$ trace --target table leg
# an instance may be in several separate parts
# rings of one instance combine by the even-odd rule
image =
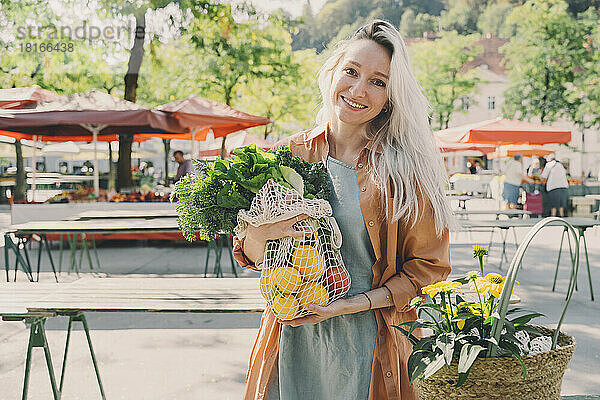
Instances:
[[[25,260],[27,264],[27,268],[29,272],[31,281],[35,281],[33,279],[33,274],[31,266],[31,262],[29,256],[29,254],[27,248],[27,244],[26,242],[22,242],[23,244],[23,252],[25,256]]]
[[[580,229],[580,242],[583,241],[587,267],[588,276],[590,289],[591,300],[594,301],[594,296],[592,283],[592,279],[589,261],[587,245],[585,235],[585,231]]]
[[[93,271],[93,266],[88,243],[86,234],[82,234],[82,252],[85,251],[86,257],[87,258],[90,270],[91,271]]]
[[[61,396],[58,388],[57,387],[50,351],[46,337],[44,326],[46,318],[33,318],[27,321],[31,323],[30,334],[27,353],[22,400],[27,399],[29,379],[31,366],[31,357],[33,348],[38,347],[43,348],[50,379],[51,386],[54,400],[59,400]]]
[[[88,343],[88,345],[98,383],[101,394],[102,399],[104,400],[106,399],[105,394],[101,380],[96,358],[93,348],[90,335],[89,330],[85,316],[82,312],[76,316],[73,317],[74,320],[82,322]]]
[[[499,268],[501,271],[504,259],[506,259],[506,260],[508,264],[508,258],[506,254],[506,240],[508,233],[508,229],[505,229],[501,228],[500,230],[500,234],[503,241],[502,242],[502,250],[500,260]]]
[[[215,241],[216,245],[215,250],[215,263],[213,272],[217,278],[219,277],[223,277],[221,267],[221,258],[223,246],[222,245],[222,236],[219,236]]]
[[[66,364],[70,340],[72,326],[72,322],[73,320],[71,316],[69,318],[68,325],[66,341],[64,350],[63,357],[59,387],[60,392],[62,393],[63,386],[66,367]]]
[[[42,241],[41,240],[40,245],[44,244],[51,264],[51,265],[55,278],[55,279],[58,284],[57,274],[53,259],[47,238],[47,237],[44,233],[41,237]]]
[[[90,235],[91,239],[92,247],[93,249],[97,264],[97,269],[99,270],[101,269],[100,264],[99,256],[98,255],[95,240],[95,238],[93,234]]]
[[[62,271],[62,266],[63,248],[63,235],[62,232],[59,236],[59,262],[58,269],[59,275]]]
[[[37,276],[36,281],[40,282],[39,281],[39,277],[41,261],[41,256],[43,248],[43,246],[41,240],[40,238],[38,251],[37,268]]]
[[[9,234],[9,242],[6,242],[12,249],[15,254],[16,258],[15,263],[15,282],[16,280],[18,267],[19,263],[20,263],[24,271],[32,283],[34,281],[33,276],[29,262],[29,259],[25,260],[21,254],[20,249],[21,241],[17,238],[19,243],[17,244],[14,243]],[[24,246],[24,253],[26,250]]]
[[[567,228],[564,228],[561,237],[561,239],[559,247],[559,252],[556,266],[555,271],[552,289],[553,293],[555,290],[555,288],[560,261],[562,251],[562,247],[564,239],[565,233],[567,233]],[[568,237],[569,243],[570,245],[570,240]]]
[[[229,235],[228,234],[225,238],[227,246],[229,256],[232,268],[232,272],[237,279],[238,276],[236,266],[232,253],[232,249]]]
[[[211,248],[214,248],[215,246],[215,242],[216,241],[212,240],[207,243],[207,252],[205,262],[205,267],[204,276],[206,279],[208,268],[208,266]]]
[[[491,235],[490,238],[488,246],[488,255],[489,253],[490,255],[493,242],[494,233],[496,228],[494,227],[492,227]]]

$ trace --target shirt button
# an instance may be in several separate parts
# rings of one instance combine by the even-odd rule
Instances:
[[[388,378],[392,377],[392,373],[393,372],[390,371],[386,372],[386,377],[388,377]]]
[[[369,221],[368,224],[370,227],[374,226],[374,221]]]
[[[358,163],[358,168],[362,168],[363,166],[363,164],[362,163]]]
[[[366,186],[363,186],[361,189],[362,192],[365,192],[366,190]]]

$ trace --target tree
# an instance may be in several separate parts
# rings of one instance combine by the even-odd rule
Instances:
[[[529,2],[515,9],[509,17],[509,22],[517,24],[517,33],[507,45],[503,46],[502,50],[506,57],[510,84],[505,93],[504,113],[521,118],[539,117],[542,123],[554,121],[562,115],[570,115],[572,119],[577,118],[573,112],[574,107],[567,95],[568,87],[579,77],[583,76],[582,66],[590,62],[593,53],[585,49],[591,30],[590,24],[575,20],[567,11],[567,4],[562,1],[542,2]]]
[[[285,136],[291,133],[310,127],[314,122],[319,93],[316,81],[316,76],[320,63],[314,49],[298,50],[292,54],[292,62],[297,63],[299,67],[292,69],[290,73],[277,78],[252,79],[240,87],[238,104],[242,109],[251,113],[268,117],[275,122],[264,127],[257,127],[254,131],[262,131],[262,136],[266,139],[270,134],[275,133],[277,137]]]
[[[428,14],[417,14],[416,16],[412,9],[408,9],[402,16],[399,28],[399,30],[403,37],[408,38],[412,38],[423,37],[423,34],[427,32],[435,32],[439,30],[439,17]]]
[[[510,37],[514,35],[514,30],[513,26],[506,23],[507,18],[513,10],[514,6],[505,0],[494,3],[487,4],[488,5],[480,16],[477,22],[478,31],[483,34],[491,33],[497,37]]]
[[[444,30],[450,31],[454,30],[463,35],[469,34],[477,32],[477,22],[481,14],[487,5],[488,1],[486,0],[449,0],[449,6],[447,10],[441,12],[441,23]]]
[[[409,47],[411,63],[417,79],[423,88],[432,106],[431,124],[440,129],[447,128],[453,112],[459,111],[461,106],[457,100],[462,96],[467,96],[473,91],[480,80],[475,76],[474,71],[464,71],[464,66],[481,52],[481,47],[472,45],[479,37],[475,35],[461,36],[454,32],[445,32],[440,40],[415,43]]]
[[[224,10],[220,19],[208,24],[195,21],[190,27],[190,38],[200,52],[203,63],[202,69],[198,71],[198,79],[200,86],[209,87],[219,92],[224,103],[231,106],[237,88],[253,79],[270,79],[275,81],[283,79],[287,75],[295,74],[299,64],[292,61],[290,44],[291,38],[285,29],[287,21],[280,15],[275,14],[271,15],[263,22],[259,21],[260,16],[249,19],[243,22],[235,22],[231,13]],[[222,157],[225,151],[225,139],[222,143]],[[249,14],[252,18],[252,9]]]

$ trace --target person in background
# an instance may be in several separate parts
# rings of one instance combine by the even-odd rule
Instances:
[[[179,164],[175,178],[174,183],[176,182],[184,176],[190,173],[194,173],[194,168],[192,164],[191,160],[187,160],[185,159],[182,151],[178,150],[173,153],[174,160]]]
[[[568,182],[566,169],[564,167],[558,160],[551,160],[546,165],[541,175],[542,183],[545,184],[548,196],[548,206],[550,209],[551,216],[557,216],[557,210],[559,216],[564,217],[567,208],[568,196]]]
[[[504,187],[502,195],[503,199],[507,202],[507,208],[512,209],[516,208],[519,197],[519,191],[522,181],[525,181],[529,183],[533,183],[533,180],[523,174],[521,162],[522,158],[520,154],[515,154],[513,158],[506,164]]]
[[[479,160],[475,160],[475,174],[480,174],[482,170],[482,166]]]

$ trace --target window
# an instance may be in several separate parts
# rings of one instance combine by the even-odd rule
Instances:
[[[495,96],[488,96],[488,109],[491,110],[495,110],[496,103],[496,99]]]
[[[462,96],[460,97],[461,105],[461,109],[463,112],[467,112],[469,110],[470,106],[470,98],[467,96]]]

